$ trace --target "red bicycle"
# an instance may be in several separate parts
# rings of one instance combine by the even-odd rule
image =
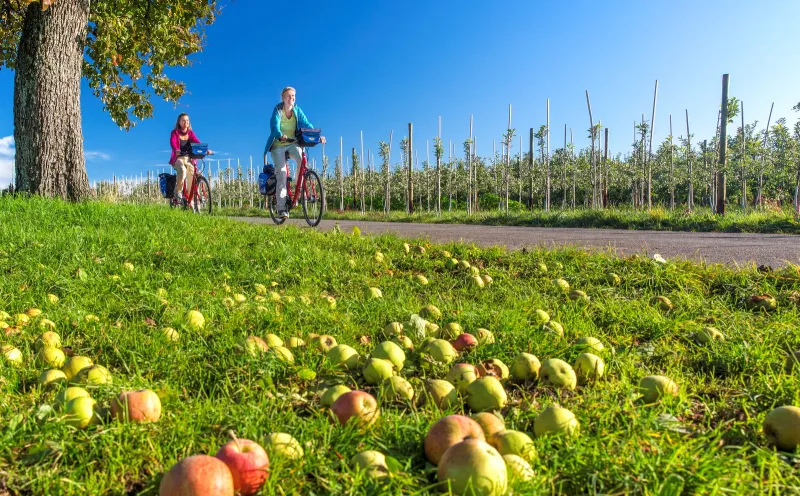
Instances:
[[[320,222],[324,214],[325,206],[325,199],[323,183],[316,172],[307,168],[307,161],[306,146],[301,147],[302,155],[301,163],[299,164],[294,192],[291,191],[292,179],[290,175],[288,165],[286,169],[287,181],[287,189],[286,208],[287,212],[301,203],[306,222],[312,227],[316,227]],[[265,205],[268,209],[271,218],[278,226],[287,220],[278,216],[277,201],[277,190],[265,195]],[[293,143],[298,140],[289,139],[285,142]],[[286,156],[287,164],[289,159],[289,154],[287,151]]]
[[[203,170],[206,164],[204,159],[206,155],[210,155],[207,149],[207,145],[201,145],[192,149],[192,158],[200,160],[198,164],[193,167],[194,171],[192,179],[192,187],[187,191],[186,181],[184,181],[183,188],[183,199],[179,200],[175,198],[170,199],[170,206],[174,208],[180,205],[187,210],[191,204],[193,212],[198,213],[206,213],[211,214],[213,204],[212,200],[210,182],[203,176]]]

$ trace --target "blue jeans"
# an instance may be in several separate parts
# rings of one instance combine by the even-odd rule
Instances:
[[[302,154],[299,146],[293,143],[286,146],[277,146],[277,141],[270,151],[275,170],[276,184],[276,204],[278,211],[286,210],[287,186],[287,175],[289,170],[285,155],[288,150],[291,158],[299,165],[302,159]]]

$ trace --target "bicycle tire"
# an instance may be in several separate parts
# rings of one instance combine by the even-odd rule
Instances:
[[[265,206],[267,209],[271,218],[275,224],[279,225],[284,223],[285,219],[279,217],[277,211],[277,200],[275,194],[265,195]]]
[[[304,182],[301,194],[301,201],[304,215],[309,226],[314,227],[318,226],[324,214],[325,201],[324,188],[322,183],[317,173],[311,170],[307,170],[305,174]]]
[[[209,182],[205,177],[201,176],[197,178],[197,190],[195,198],[193,200],[194,205],[193,206],[196,213],[206,213],[210,215],[212,213],[213,205],[211,189]]]

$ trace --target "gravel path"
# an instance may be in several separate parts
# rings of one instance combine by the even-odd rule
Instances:
[[[707,233],[602,229],[517,227],[452,224],[433,224],[355,221],[338,221],[343,232],[351,233],[352,226],[358,226],[362,233],[395,233],[402,236],[427,238],[432,242],[446,242],[457,241],[472,242],[480,246],[503,246],[515,250],[540,246],[553,247],[573,245],[592,251],[610,250],[619,255],[639,253],[651,256],[657,253],[666,258],[680,258],[742,266],[752,263],[777,267],[791,263],[800,264],[800,236],[772,234],[728,233]],[[235,219],[252,223],[274,225],[270,218],[235,217]],[[318,228],[328,230],[334,227],[336,221],[324,220]],[[306,226],[303,219],[290,219],[292,225]]]

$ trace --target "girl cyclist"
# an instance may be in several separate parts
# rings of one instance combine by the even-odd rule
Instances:
[[[314,128],[300,108],[295,105],[296,91],[293,87],[285,87],[281,93],[282,101],[274,107],[270,121],[270,133],[264,151],[264,166],[268,163],[267,156],[270,152],[275,169],[276,185],[276,205],[279,217],[283,219],[289,218],[286,206],[287,192],[287,178],[288,168],[286,158],[286,153],[299,164],[303,158],[300,148],[296,143],[287,141],[294,138],[298,128]],[[325,144],[325,137],[320,137],[321,144]]]
[[[187,191],[191,191],[192,183],[194,176],[194,171],[197,161],[191,158],[191,143],[200,143],[200,141],[192,130],[188,114],[182,112],[178,117],[175,127],[172,131],[170,137],[170,143],[172,154],[169,163],[176,171],[176,182],[173,200],[174,203],[179,204],[183,201],[183,186],[185,181],[187,181]],[[209,149],[208,154],[213,154]]]

